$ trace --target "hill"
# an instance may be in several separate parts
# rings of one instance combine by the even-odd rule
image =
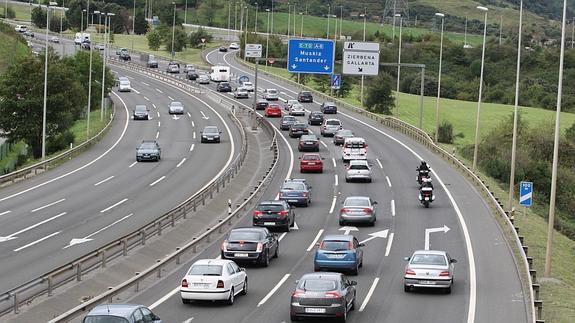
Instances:
[[[9,65],[19,57],[26,55],[29,53],[26,43],[22,36],[17,33],[10,25],[0,22],[0,44],[3,44],[0,47],[0,75],[7,69]]]

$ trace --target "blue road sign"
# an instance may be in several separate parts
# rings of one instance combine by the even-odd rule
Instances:
[[[332,74],[331,77],[331,87],[334,89],[340,89],[341,85],[342,79],[340,74]]]
[[[532,193],[533,195],[533,182],[527,182],[524,181],[520,182],[520,205],[525,206],[531,206],[533,202]]]
[[[331,74],[333,73],[334,58],[335,52],[334,40],[328,40],[290,39],[288,45],[288,60],[287,62],[288,72],[297,73]]]
[[[238,80],[240,84],[243,84],[245,82],[249,82],[249,77],[245,75],[241,76],[240,76]]]

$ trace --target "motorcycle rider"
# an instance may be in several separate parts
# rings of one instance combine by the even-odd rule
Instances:
[[[431,170],[431,169],[428,164],[424,161],[422,159],[421,163],[416,169],[418,172],[417,180],[420,185],[422,184],[422,176],[425,172],[426,177],[429,177],[429,173]]]
[[[422,181],[419,191],[419,200],[423,202],[423,191],[429,191],[430,198],[429,202],[430,202],[434,201],[435,197],[433,191],[434,188],[432,182],[431,178],[423,178]]]

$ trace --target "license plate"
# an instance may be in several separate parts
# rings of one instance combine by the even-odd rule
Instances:
[[[421,283],[419,284],[426,285],[435,285],[435,281],[432,281],[424,280],[419,282]]]
[[[324,308],[305,308],[305,312],[308,313],[325,313],[326,311],[326,309]]]
[[[326,256],[329,258],[332,259],[343,259],[345,256],[345,254],[330,254]]]
[[[246,253],[235,253],[235,255],[234,253],[235,257],[248,257],[248,254]]]
[[[207,140],[213,140],[213,138],[207,138]]]
[[[316,163],[314,162],[310,163],[307,164],[309,165],[316,165]]]
[[[194,283],[193,282],[192,287],[197,288],[206,288],[210,285],[209,284],[203,283]]]
[[[427,195],[425,198],[425,201],[429,201],[429,197]]]
[[[315,144],[313,143],[315,142],[306,142],[306,144],[311,145]]]
[[[275,222],[264,222],[264,225],[269,226],[274,226],[275,224]]]
[[[291,199],[289,200],[287,201],[289,202],[296,203],[299,201],[295,199]]]

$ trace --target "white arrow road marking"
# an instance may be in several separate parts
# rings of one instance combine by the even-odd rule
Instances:
[[[387,176],[386,175],[386,180],[388,184],[389,187],[392,187],[392,185],[389,177]]]
[[[336,161],[335,158],[332,157],[333,166],[335,169],[336,165]]]
[[[150,99],[148,97],[144,96],[144,99],[148,101],[150,101]]]
[[[200,111],[202,115],[202,118],[206,120],[210,119],[209,118],[209,117],[205,115],[203,111]]]
[[[183,158],[177,165],[176,167],[179,168],[186,160],[186,158]]]
[[[99,186],[99,185],[104,183],[114,178],[113,174],[112,176],[109,176],[109,177],[98,182],[93,185],[95,186]]]
[[[77,244],[79,244],[87,242],[93,240],[91,237],[119,223],[132,216],[134,214],[132,213],[131,213],[126,216],[125,216],[118,220],[88,235],[83,238],[76,238],[72,239],[69,243],[70,244],[66,246],[62,249],[66,249]]]
[[[164,179],[165,179],[166,176],[163,176],[161,177],[155,181],[150,184],[149,185],[149,186],[153,186],[155,185]]]
[[[100,211],[100,213],[102,213],[106,212],[115,207],[120,205],[128,200],[128,198],[124,198],[124,199]]]
[[[2,212],[1,211],[0,216],[5,215],[9,213],[11,213],[11,211],[4,211],[6,212]]]
[[[60,217],[68,213],[64,212],[62,212],[62,213],[47,219],[28,227],[9,235],[4,237],[5,236],[0,236],[0,242],[8,241],[17,238],[17,235],[33,229],[44,224]]]
[[[195,144],[192,144],[189,150],[190,152],[194,150]]]
[[[394,235],[393,231],[392,233],[390,233],[386,248],[385,257],[387,257],[389,255],[393,241]]]
[[[373,294],[376,287],[379,281],[379,277],[376,277],[373,282],[361,306],[359,310],[360,312],[364,311],[364,310]]]
[[[434,232],[442,232],[446,233],[451,229],[445,225],[443,227],[433,228],[429,228],[425,230],[425,250],[430,250],[430,234]]]
[[[365,243],[376,238],[387,238],[389,229],[385,229],[387,230],[384,230],[376,232],[370,234],[369,233],[370,237],[360,242],[361,243]]]
[[[379,167],[383,169],[383,166],[380,160],[377,158],[376,160],[379,166]]]
[[[324,229],[320,229],[312,242],[306,250],[308,252],[312,250],[319,239],[324,231]]]
[[[349,231],[360,231],[356,228],[358,227],[350,226],[344,226],[344,227],[337,229],[340,231],[344,231],[344,234],[347,235],[351,232]]]
[[[392,216],[395,216],[396,215],[395,208],[395,204],[394,200],[391,200],[391,210]]]
[[[281,286],[290,276],[290,274],[285,274],[284,276],[264,298],[258,303],[257,307],[259,307],[267,302],[267,301]]]
[[[173,115],[172,118],[174,120],[179,120],[179,117],[175,115]]]
[[[290,229],[295,230],[299,230],[299,228],[297,224],[298,223],[294,221],[293,227]]]
[[[51,234],[40,239],[23,246],[12,251],[17,252],[32,246],[41,242],[54,236],[59,234],[61,232],[59,231]]]
[[[134,162],[128,167],[131,168],[138,163],[136,162],[138,161]]]
[[[157,88],[156,87],[156,91],[160,93],[162,93],[164,92],[159,89]]]
[[[63,198],[59,200],[48,204],[38,208],[31,210],[32,214],[33,213],[37,211],[41,210],[54,205],[64,201],[67,199]]]
[[[334,210],[336,202],[337,196],[333,196],[333,198],[329,213],[330,214],[332,214]]]

